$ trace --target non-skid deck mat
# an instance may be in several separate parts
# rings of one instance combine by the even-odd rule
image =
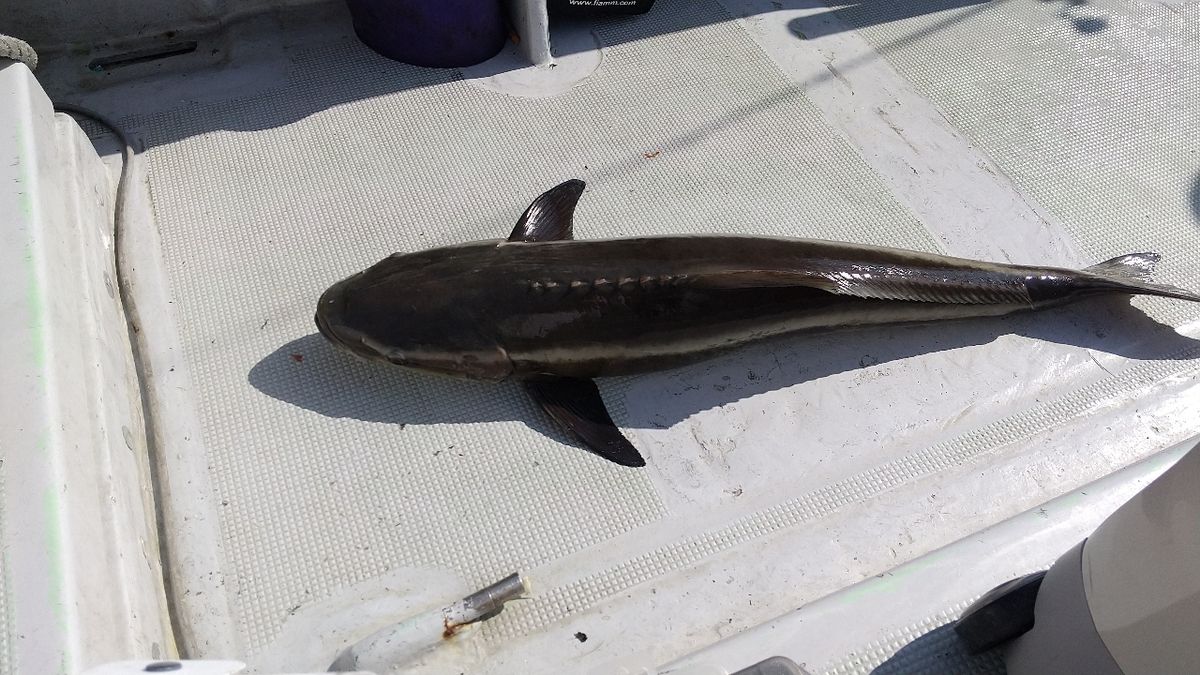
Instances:
[[[311,316],[323,287],[391,253],[506,234],[529,200],[558,181],[577,176],[590,182],[575,221],[580,238],[698,232],[746,232],[819,236],[930,249],[933,241],[886,193],[848,145],[833,136],[801,94],[781,77],[736,26],[718,24],[641,41],[691,13],[722,16],[711,3],[689,1],[635,23],[614,25],[601,71],[567,95],[542,101],[509,97],[444,74],[385,61],[349,38],[297,49],[286,84],[264,95],[157,115],[138,124],[149,146],[151,188],[221,509],[228,583],[240,630],[253,650],[268,644],[295,606],[398,567],[451,569],[476,584],[550,561],[668,515],[648,473],[616,467],[566,443],[514,384],[494,386],[430,378],[357,362],[330,349],[314,330]]]
[[[856,29],[1006,172],[1020,188],[1057,216],[1088,258],[1100,260],[1125,251],[1152,250],[1164,253],[1160,276],[1177,284],[1194,286],[1200,275],[1195,260],[1200,248],[1200,44],[1200,3],[1184,2],[1006,0],[991,2],[932,0],[900,3],[869,0],[834,4],[831,13],[849,29]],[[1149,301],[1150,313],[1176,324],[1200,316],[1195,305]]]
[[[512,384],[486,385],[423,377],[336,354],[314,331],[311,315],[325,286],[394,252],[505,235],[531,198],[569,176],[589,181],[574,226],[579,238],[702,232],[810,236],[936,251],[935,239],[891,197],[849,141],[837,133],[720,6],[710,1],[660,1],[650,15],[597,27],[604,58],[595,73],[566,94],[541,100],[508,96],[449,72],[413,68],[379,58],[335,26],[326,39],[290,47],[286,75],[228,98],[134,120],[148,147],[150,186],[219,509],[227,594],[248,657],[279,652],[290,625],[318,626],[322,604],[380,578],[450,575],[469,588],[522,569],[533,576],[537,593],[484,627],[483,644],[497,650],[594,609],[590,644],[572,636],[489,664],[499,672],[553,670],[577,650],[649,650],[666,661],[687,648],[767,619],[1062,492],[1155,449],[1114,444],[1075,460],[1036,437],[1189,366],[1191,343],[1138,348],[1144,318],[1113,326],[1114,310],[1057,312],[1049,321],[1031,318],[778,342],[670,373],[600,383],[614,416],[649,458],[644,471],[618,468],[572,446]],[[979,141],[1041,201],[1067,219],[1090,255],[1151,247],[1128,222],[1138,212],[1170,260],[1195,249],[1185,204],[1144,213],[1152,156],[1138,155],[1145,180],[1114,194],[1116,157],[1101,144],[1081,150],[1067,140],[1088,126],[1067,106],[1048,121],[1000,114],[1010,127]],[[884,35],[890,24],[874,22],[868,33],[940,105],[948,99],[924,80],[933,70],[905,69],[902,57],[928,43]],[[930,476],[973,491],[977,501],[954,495],[887,496]],[[1027,93],[1028,99],[1070,101],[1086,92]],[[269,664],[312,669],[323,665],[273,656]],[[1188,281],[1181,260],[1166,269],[1172,281]],[[1026,439],[1029,450],[1000,452],[1013,439]],[[1035,104],[996,98],[999,111]],[[1117,352],[1101,365],[1088,348]],[[847,22],[874,4],[845,8]],[[959,49],[941,59],[978,58]],[[1016,133],[1045,122],[1044,134]],[[319,642],[319,629],[294,632]],[[896,21],[939,20],[936,13]],[[1184,311],[1151,302],[1154,312]]]

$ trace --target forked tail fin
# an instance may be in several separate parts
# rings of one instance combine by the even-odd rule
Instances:
[[[1162,257],[1158,253],[1142,252],[1119,256],[1085,268],[1085,271],[1112,284],[1112,289],[1135,294],[1158,296],[1200,302],[1200,293],[1195,292],[1169,285],[1152,283],[1152,276],[1156,265]]]

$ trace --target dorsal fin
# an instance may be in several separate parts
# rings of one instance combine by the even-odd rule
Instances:
[[[562,183],[544,193],[534,200],[521,217],[508,238],[508,242],[533,242],[573,239],[573,214],[577,203],[585,188],[584,180],[573,179]]]

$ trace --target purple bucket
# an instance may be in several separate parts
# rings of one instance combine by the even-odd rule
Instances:
[[[463,67],[477,64],[498,54],[507,36],[501,0],[347,0],[355,31],[362,42],[383,56],[409,64],[430,67]]]

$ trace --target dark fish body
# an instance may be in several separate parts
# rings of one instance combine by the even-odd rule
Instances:
[[[539,382],[531,390],[546,407],[560,394],[591,400],[579,383],[591,377],[633,374],[674,366],[763,338],[806,330],[964,318],[1043,308],[1099,293],[1149,294],[1199,301],[1197,294],[1148,282],[1156,254],[1126,255],[1081,271],[983,262],[903,250],[814,240],[728,236],[697,236],[578,241],[570,240],[571,214],[583,184],[572,181],[545,194],[529,208],[509,240],[483,241],[393,256],[331,287],[319,301],[316,320],[323,335],[360,356],[438,373],[496,381],[514,377]],[[553,416],[579,436],[578,428],[548,407]],[[563,392],[563,383],[577,389]]]
[[[393,256],[330,289],[319,307],[319,323],[358,331],[360,344],[350,349],[366,356],[446,374],[495,380],[541,374],[587,377],[631,374],[664,368],[762,338],[801,330],[993,315],[1062,303],[1088,293],[1112,291],[1112,282],[1085,272],[984,263],[912,252],[799,239],[701,236],[533,243],[486,241]]]

